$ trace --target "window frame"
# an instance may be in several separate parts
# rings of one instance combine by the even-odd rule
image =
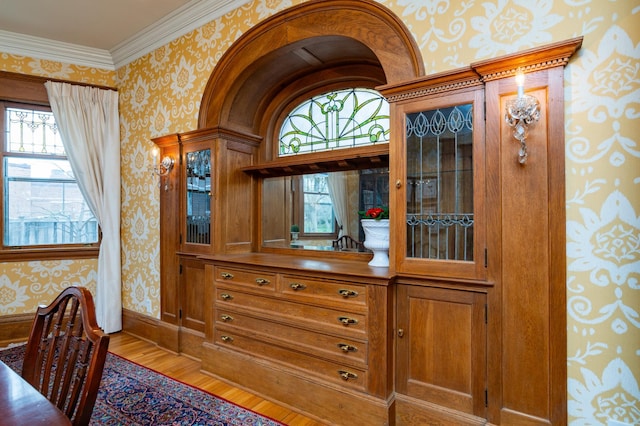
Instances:
[[[4,180],[4,169],[6,125],[6,107],[29,108],[39,110],[51,111],[44,83],[49,79],[5,72],[0,72],[0,125],[3,129],[0,141],[3,145],[0,154],[0,172]],[[3,200],[0,204],[0,213],[2,217],[0,224],[0,233],[2,240],[0,247],[0,261],[20,261],[74,259],[86,259],[98,257],[102,236],[101,230],[98,225],[98,241],[94,243],[80,244],[70,244],[27,246],[21,247],[4,245],[4,220],[5,208]],[[0,198],[4,200],[5,192],[3,180],[0,190]]]
[[[304,231],[304,206],[305,202],[304,179],[305,175],[296,175],[293,180],[295,188],[293,200],[294,206],[294,212],[293,223],[300,225],[299,238],[314,239],[314,238],[321,239],[336,239],[339,233],[338,225],[334,217],[334,223],[333,225],[334,231],[329,233],[319,233],[321,232],[312,233]]]

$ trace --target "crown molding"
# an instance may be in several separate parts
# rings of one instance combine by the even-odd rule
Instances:
[[[110,70],[115,70],[192,31],[217,18],[238,8],[251,0],[193,0],[108,51],[16,33],[0,30],[0,52],[18,55]]]
[[[79,45],[68,43],[1,30],[0,31],[0,52],[11,54],[61,62],[109,70],[114,70],[114,63],[110,52],[106,50],[87,47]]]
[[[111,51],[114,65],[117,69],[174,40],[179,37],[204,25],[227,13],[233,11],[251,0],[193,0],[180,8],[116,46]]]

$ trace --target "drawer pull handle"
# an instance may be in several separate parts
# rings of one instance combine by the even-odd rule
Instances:
[[[233,338],[230,336],[223,335],[222,337],[221,335],[221,340],[228,343],[233,342]]]
[[[344,326],[354,325],[358,323],[358,320],[356,319],[351,318],[347,317],[338,317],[338,319]]]
[[[349,352],[353,352],[357,351],[357,347],[347,344],[343,343],[339,343],[338,346],[342,351],[346,353]]]
[[[301,283],[299,283],[295,282],[290,284],[291,289],[293,289],[294,291],[301,290],[305,290],[307,286]]]
[[[271,282],[267,279],[261,278],[256,278],[255,281],[257,284],[261,286],[269,284]]]
[[[345,298],[358,296],[358,292],[354,291],[355,290],[340,289],[338,292],[339,294]]]
[[[350,372],[342,370],[339,370],[338,372],[343,380],[347,381],[351,379],[357,379],[357,374]]]
[[[231,279],[234,277],[233,274],[226,272],[222,272],[224,273],[221,273],[222,278],[226,280]]]
[[[221,317],[222,321],[227,322],[233,321],[233,317],[229,315],[223,314]]]
[[[220,297],[224,300],[229,300],[233,299],[233,296],[229,294],[225,293],[222,293]]]

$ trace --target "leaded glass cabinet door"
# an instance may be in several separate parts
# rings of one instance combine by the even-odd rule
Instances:
[[[212,218],[211,211],[212,177],[211,173],[212,165],[211,149],[208,145],[184,147],[183,157],[185,178],[184,183],[186,187],[184,203],[185,223],[183,242],[193,250],[198,251],[198,246],[202,249],[210,247],[212,239]]]
[[[397,117],[403,136],[401,152],[398,148],[394,152],[401,155],[400,177],[396,181],[396,212],[392,212],[402,223],[395,228],[399,233],[395,249],[398,269],[405,272],[466,278],[483,278],[485,273],[484,171],[485,167],[484,144],[483,93],[475,90],[442,97],[426,98],[397,105]]]

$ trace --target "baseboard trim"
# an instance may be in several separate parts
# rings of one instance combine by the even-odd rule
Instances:
[[[5,347],[12,343],[26,342],[28,339],[35,314],[33,313],[28,313],[26,314],[18,314],[14,315],[0,316],[0,347]]]
[[[438,425],[451,424],[462,426],[479,426],[487,424],[487,419],[468,414],[425,401],[407,396],[402,394],[395,393],[395,421],[397,425],[420,424]]]
[[[202,344],[204,341],[204,333],[202,333],[184,328],[129,310],[123,309],[123,331],[142,339],[155,344],[159,347],[173,353],[185,355],[198,360],[202,359]]]
[[[129,310],[123,308],[123,330],[132,335],[157,344],[158,340],[158,328],[160,320]]]

